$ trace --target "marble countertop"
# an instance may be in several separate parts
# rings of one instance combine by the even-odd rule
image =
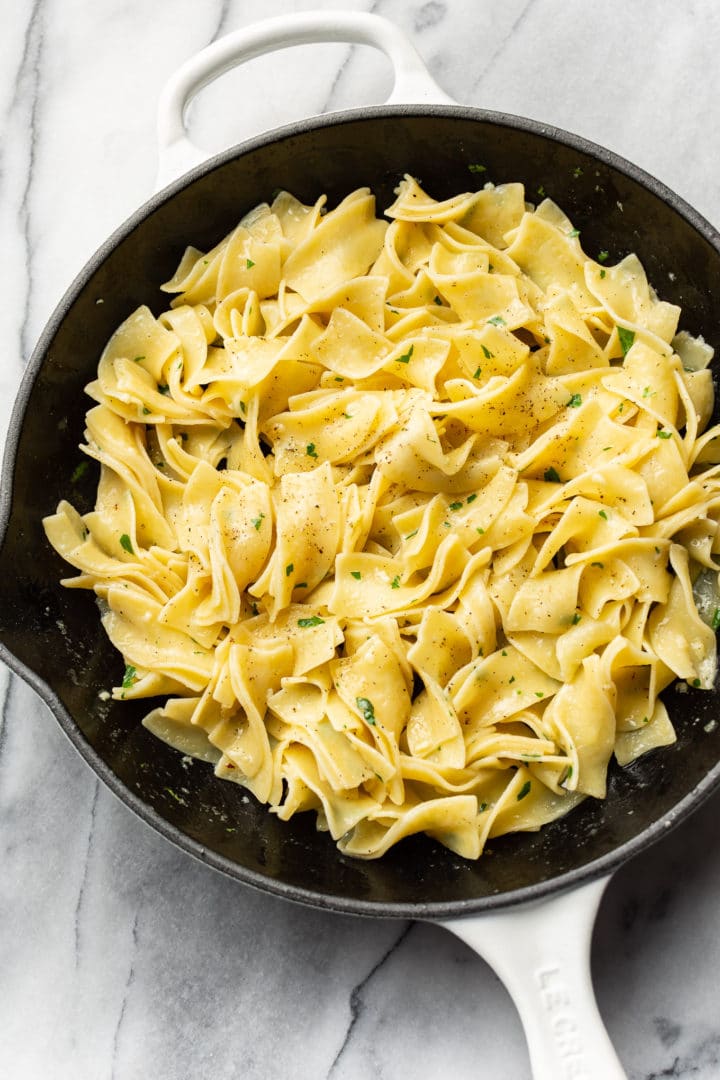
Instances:
[[[0,669],[0,1075],[11,1080],[190,1080],[214,1078],[318,1080],[437,1080],[527,1080],[530,1067],[519,1021],[502,985],[486,965],[450,934],[433,925],[343,917],[294,906],[239,885],[176,851],[117,802],[85,766],[33,692],[4,668]],[[244,0],[157,0],[153,5],[121,0],[31,0],[6,7],[0,44],[0,224],[4,270],[0,325],[0,432],[4,432],[24,362],[59,296],[94,249],[151,191],[156,168],[154,106],[164,81],[182,60],[218,36],[258,17],[258,7]],[[712,0],[649,0],[645,3],[544,0],[429,0],[425,3],[265,0],[263,16],[310,8],[372,10],[395,19],[421,51],[437,81],[460,102],[538,117],[607,145],[665,181],[714,223],[720,225],[720,7]],[[615,875],[603,903],[594,940],[593,967],[599,1005],[631,1080],[720,1076],[720,982],[718,793],[695,817]],[[191,114],[195,138],[211,151],[300,115],[383,100],[390,83],[386,62],[371,50],[330,45],[261,60],[206,90]]]

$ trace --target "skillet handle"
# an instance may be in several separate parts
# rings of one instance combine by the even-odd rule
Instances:
[[[465,941],[491,965],[505,985],[517,1006],[526,1034],[534,1080],[626,1080],[626,1076],[606,1032],[595,1001],[590,974],[590,950],[593,926],[602,895],[609,878],[603,878],[547,900],[485,915],[443,921],[442,925]]]
[[[186,171],[200,164],[210,156],[192,143],[186,132],[184,114],[192,98],[206,85],[233,67],[267,53],[302,44],[325,42],[343,42],[370,45],[384,52],[393,66],[395,81],[387,104],[417,103],[456,104],[433,80],[415,48],[395,24],[380,16],[364,12],[339,12],[309,11],[272,18],[252,24],[217,40],[186,61],[169,79],[159,97],[158,115],[159,169],[155,189],[159,190]]]

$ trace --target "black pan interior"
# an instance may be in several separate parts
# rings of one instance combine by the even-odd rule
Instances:
[[[97,476],[94,468],[74,480],[87,402],[82,389],[93,374],[101,348],[116,325],[141,302],[160,312],[167,302],[156,286],[172,273],[186,244],[209,249],[254,205],[284,187],[309,203],[325,191],[331,204],[358,186],[371,185],[381,208],[392,202],[394,188],[404,171],[415,175],[439,199],[489,181],[523,181],[530,199],[546,192],[571,216],[589,255],[608,250],[611,263],[635,250],[660,296],[683,306],[682,326],[720,348],[716,299],[720,292],[720,243],[713,229],[666,189],[626,163],[580,139],[519,119],[467,109],[414,107],[364,110],[293,126],[224,154],[150,202],[106,244],[72,287],[48,327],[30,363],[12,423],[4,471],[0,519],[7,525],[0,553],[0,649],[4,658],[39,690],[81,753],[110,786],[152,825],[197,856],[244,881],[310,903],[367,914],[427,915],[469,912],[533,896],[609,868],[658,835],[707,795],[720,775],[720,730],[711,723],[718,714],[718,693],[669,691],[665,697],[680,737],[674,747],[650,754],[626,769],[612,768],[607,802],[588,801],[568,817],[539,832],[499,839],[476,865],[465,862],[426,838],[409,839],[380,861],[365,863],[343,858],[307,814],[283,825],[235,785],[215,779],[208,765],[191,763],[153,738],[139,723],[146,704],[103,702],[98,693],[121,679],[122,663],[102,633],[92,594],[61,589],[58,582],[68,569],[47,545],[39,520],[67,496],[83,511],[90,508]]]

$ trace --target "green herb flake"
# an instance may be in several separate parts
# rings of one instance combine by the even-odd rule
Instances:
[[[543,185],[541,185],[543,184],[539,185],[537,189],[537,193],[541,198],[545,198],[546,196],[546,191]]]
[[[618,336],[623,354],[625,357],[635,341],[635,332],[624,327],[618,326],[617,328]]]
[[[515,682],[516,678],[513,674],[508,681],[509,684],[511,684]]]
[[[307,582],[301,582],[295,584],[294,588],[298,589],[302,588],[306,588],[308,587]]]
[[[603,268],[602,267],[600,271],[600,275],[599,275],[601,280],[605,278],[606,276],[606,270]]]
[[[583,170],[580,166],[576,166],[573,170],[573,177],[577,179],[583,175]]]
[[[397,359],[397,363],[409,364],[411,358],[415,347],[411,344],[409,350]]]
[[[245,414],[246,412],[246,405],[245,401],[241,400],[239,403],[239,406],[241,413]]]
[[[71,483],[77,483],[87,471],[89,467],[89,461],[83,459],[74,470],[71,476]]]
[[[499,326],[506,326],[506,321],[503,317],[499,315],[495,315],[487,320],[488,324]]]
[[[481,367],[478,366],[476,370],[473,375],[473,378],[477,379],[481,377],[482,371]]]
[[[603,263],[607,262],[609,258],[609,253],[606,249],[599,252],[597,258],[598,262]]]
[[[545,470],[544,475],[544,480],[548,482],[559,483],[562,481],[556,469],[552,466]]]
[[[570,407],[577,408],[581,406],[582,402],[582,396],[578,393],[574,393],[566,404],[566,407]]]
[[[531,787],[531,781],[528,780],[524,783],[517,796],[517,801],[520,801],[526,797],[530,793]]]
[[[670,439],[672,437],[672,433],[669,431],[658,429],[656,433],[657,437],[664,440]]]
[[[294,570],[294,565],[291,561],[291,563],[287,564],[285,568],[285,572],[286,578],[290,576]]]
[[[468,164],[468,169],[471,173],[476,174],[481,174],[487,172],[487,166],[480,164]]]
[[[133,358],[133,362],[138,363],[146,359],[145,355],[141,355]]]
[[[467,504],[470,504],[477,499],[477,493],[471,493],[467,498]]]
[[[165,384],[158,384],[158,392],[165,396],[169,396],[170,392],[169,386]]]
[[[263,520],[265,517],[264,513],[261,512],[258,517],[254,518],[251,522],[254,527],[256,531],[259,531]]]
[[[643,387],[643,395],[642,393],[643,398],[648,398],[654,396],[655,392],[651,390],[649,386]]]
[[[433,299],[433,301],[436,305],[441,306],[442,306],[442,300],[437,294]]]
[[[249,269],[255,266],[255,262],[249,258],[246,258],[246,268]]]
[[[172,797],[175,801],[184,806],[188,805],[183,798],[176,793],[172,788],[166,787],[165,792]]]
[[[508,655],[507,650],[503,649],[500,654],[504,657],[505,657]]]
[[[397,574],[393,579],[391,583],[391,589],[400,589],[400,578]]]
[[[536,691],[538,692],[535,692],[535,696],[540,699],[544,697],[544,692],[540,691]]]
[[[487,802],[483,802],[479,805],[478,810],[478,812],[482,813],[482,812],[486,811],[488,807],[488,803]]]
[[[591,566],[601,568],[599,569],[604,569],[604,563],[599,561],[595,561],[591,563]]]
[[[581,620],[581,615],[577,612],[572,616],[571,620],[571,624],[573,625],[577,625]]]
[[[356,697],[356,704],[366,722],[371,725],[374,726],[376,722],[374,707],[371,701],[364,697]]]
[[[418,529],[415,529],[410,533],[406,535],[404,539],[408,540],[414,537],[418,533]]]
[[[696,678],[692,680],[692,686],[696,688],[700,688],[702,684],[701,685],[701,680],[698,678]]]
[[[716,607],[713,614],[711,622],[711,628],[716,632],[720,626],[720,608]]]
[[[314,443],[309,443],[306,447],[306,454],[312,458],[317,460],[318,456],[317,451]]]
[[[362,576],[360,571],[351,571],[350,573],[353,578],[357,580],[361,580],[361,576]]]
[[[302,628],[309,628],[324,624],[325,620],[315,614],[314,616],[306,618],[302,618],[298,620],[298,626]]]
[[[600,517],[607,521],[608,520],[608,516],[605,510],[600,510],[598,513]]]
[[[344,377],[339,376],[335,376],[333,381],[340,383],[344,382]]]
[[[490,359],[494,358],[494,354],[483,344],[481,346],[484,355],[486,359]]]
[[[484,535],[485,531],[484,528],[478,527],[477,526],[476,531],[479,535]]]
[[[130,538],[128,534],[122,534],[120,537],[120,545],[126,552],[130,554],[134,554],[134,550]]]
[[[579,236],[580,234],[580,230],[576,228],[572,230],[567,234],[569,238],[575,238]]]
[[[451,511],[456,511],[462,508],[463,504],[462,501],[457,501],[450,504],[448,508]]]
[[[142,411],[143,415],[149,415],[151,410],[146,407],[143,407]]]
[[[122,689],[128,689],[132,687],[136,680],[136,673],[137,675],[136,667],[131,665],[126,665],[122,683]]]

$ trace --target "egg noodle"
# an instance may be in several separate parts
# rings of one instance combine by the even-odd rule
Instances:
[[[680,308],[657,299],[635,255],[610,266],[608,252],[584,255],[576,228],[550,199],[527,205],[522,184],[509,183],[435,202],[408,176],[382,222],[369,189],[356,190],[325,214],[323,197],[308,207],[285,191],[253,210],[208,254],[190,247],[164,290],[175,297],[159,318],[141,306],[113,334],[99,361],[83,451],[101,464],[95,510],[82,516],[66,501],[44,523],[51,544],[80,574],[63,584],[98,594],[105,631],[127,664],[114,698],[166,698],[143,722],[151,732],[180,751],[214,764],[216,775],[241,784],[282,819],[311,809],[345,854],[373,859],[410,834],[425,832],[465,858],[476,859],[490,836],[539,828],[589,797],[604,798],[609,759],[625,763],[676,738],[660,693],[675,678],[710,689],[716,669],[714,590],[696,604],[697,579],[717,578],[720,438],[707,427],[714,405],[708,345],[677,330]]]

